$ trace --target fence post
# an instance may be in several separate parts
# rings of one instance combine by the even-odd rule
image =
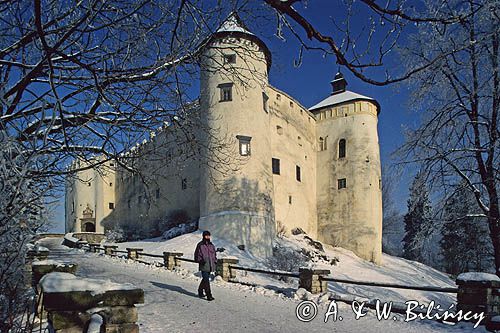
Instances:
[[[131,259],[134,260],[139,258],[139,253],[144,250],[141,248],[126,248],[127,252],[127,259]]]
[[[236,277],[236,272],[235,270],[230,268],[231,265],[237,265],[239,261],[237,258],[225,257],[227,258],[221,258],[217,259],[216,270],[216,275],[220,275],[224,281],[228,281]]]
[[[115,245],[105,245],[103,246],[105,250],[104,251],[106,255],[111,255],[109,256],[113,255],[113,251],[117,248],[119,247]]]
[[[178,257],[183,257],[183,252],[170,251],[168,252],[163,252],[164,264],[165,268],[169,270],[173,270],[176,267],[180,266],[180,262],[175,258]]]
[[[89,243],[89,251],[93,253],[96,253],[97,252],[97,248],[101,245],[97,243]]]
[[[490,327],[500,331],[500,323],[489,322],[491,318],[500,314],[500,278],[494,274],[473,272],[459,274],[456,280],[456,284],[458,285],[457,304],[458,302],[457,309],[465,312],[470,311],[474,313],[478,313],[482,312],[487,316],[486,327],[493,325],[498,327]]]
[[[299,288],[303,288],[312,293],[317,294],[322,292],[326,292],[328,283],[327,281],[320,279],[330,274],[330,270],[326,269],[309,268],[301,267],[299,270]]]

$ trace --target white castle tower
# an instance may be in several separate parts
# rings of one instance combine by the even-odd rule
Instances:
[[[308,110],[316,115],[319,147],[317,155],[317,198],[318,220],[318,237],[320,241],[352,250],[359,256],[377,263],[381,263],[382,225],[381,169],[377,125],[380,108],[378,102],[371,98],[346,90],[347,82],[339,72],[331,83],[333,90],[331,95]]]
[[[264,107],[266,96],[265,92],[268,82],[268,69],[271,61],[270,52],[262,41],[246,29],[237,16],[233,13],[213,35],[204,49],[201,61],[200,108],[211,134],[206,139],[209,147],[201,164],[200,187],[200,211],[199,228],[209,230],[214,233],[252,250],[256,254],[266,256],[272,254],[272,243],[275,233],[271,163],[271,145],[269,133],[269,114]],[[215,147],[225,145],[234,147],[229,158],[224,160],[225,153]],[[239,170],[232,172],[227,164],[233,161]]]

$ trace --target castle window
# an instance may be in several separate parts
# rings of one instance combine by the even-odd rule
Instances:
[[[296,180],[300,182],[301,182],[301,170],[300,166],[296,165]]]
[[[278,125],[276,126],[277,132],[280,136],[281,135],[283,134],[283,128],[280,126]]]
[[[291,203],[292,205],[292,197],[290,194],[288,198],[289,200],[288,199],[290,205]]]
[[[327,150],[327,137],[323,138],[324,137],[320,137],[319,140],[319,150],[322,151]]]
[[[265,112],[268,112],[268,101],[269,97],[264,92],[262,93],[263,99],[263,108]]]
[[[346,140],[344,139],[340,139],[339,142],[339,148],[338,152],[339,158],[345,158],[346,156]]]
[[[280,173],[280,160],[276,158],[272,158],[272,170],[273,174],[275,174],[279,175]]]
[[[73,200],[72,205],[72,211],[70,212],[74,213],[75,211],[75,204]]]
[[[88,186],[91,187],[91,182],[88,182]]]
[[[251,137],[247,136],[238,135],[236,136],[239,141],[239,152],[241,156],[249,156],[251,153],[250,145]]]
[[[155,192],[155,195],[156,199],[159,199],[160,195],[160,190],[158,187]]]
[[[142,196],[138,196],[138,203],[139,205],[142,201]]]
[[[279,94],[277,94],[276,97],[277,100],[281,100],[281,95]]]
[[[291,100],[289,104],[292,109],[294,105],[294,104]]]
[[[233,83],[225,83],[223,84],[219,84],[218,86],[220,90],[220,102],[228,101],[232,101],[232,89]]]
[[[346,178],[341,178],[343,179],[338,179],[338,189],[341,189],[346,188]]]
[[[114,203],[110,202],[108,205],[109,210],[110,209],[114,209]]]
[[[224,56],[224,63],[229,64],[227,63],[231,64],[235,64],[236,62],[236,54],[227,54],[225,55]]]
[[[128,199],[127,205],[129,209],[130,207],[131,209],[131,199]]]
[[[185,178],[183,178],[181,182],[181,189],[183,190],[187,189],[187,179]]]
[[[110,163],[110,166],[113,167],[114,165],[114,163]]]
[[[112,181],[111,183],[110,181],[109,186],[112,187],[113,185]]]

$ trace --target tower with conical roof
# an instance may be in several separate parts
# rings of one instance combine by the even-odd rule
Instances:
[[[380,106],[376,100],[347,90],[347,82],[341,73],[337,73],[332,83],[332,94],[309,109],[315,116],[319,149],[317,153],[317,189],[318,235],[320,241],[349,249],[363,258],[380,264],[382,253],[382,214],[381,169],[377,125]]]
[[[201,59],[200,105],[207,131],[205,139],[206,145],[200,173],[200,211],[199,228],[208,230],[237,244],[243,245],[257,255],[269,256],[272,252],[272,245],[275,234],[272,179],[271,168],[271,146],[269,132],[269,115],[264,106],[266,98],[265,90],[268,83],[268,71],[271,61],[270,52],[264,43],[247,29],[236,14],[231,14],[209,40],[202,53]]]

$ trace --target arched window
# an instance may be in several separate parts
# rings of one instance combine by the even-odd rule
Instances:
[[[339,158],[345,158],[346,156],[346,140],[344,139],[340,139],[339,142]]]

